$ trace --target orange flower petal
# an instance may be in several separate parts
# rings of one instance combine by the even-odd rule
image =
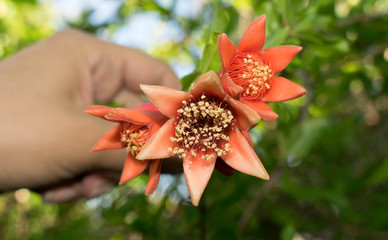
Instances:
[[[252,148],[254,147],[253,143],[248,131],[241,131],[241,132],[244,136]]]
[[[145,195],[149,195],[153,193],[157,187],[159,182],[160,177],[162,160],[151,160],[149,166],[149,175],[150,177],[145,190]]]
[[[260,100],[251,101],[243,99],[240,100],[240,101],[248,105],[254,109],[260,116],[263,120],[268,121],[273,121],[277,119],[278,117],[278,115],[274,112],[272,110],[267,104]]]
[[[130,154],[128,154],[125,162],[124,166],[119,183],[120,184],[126,183],[139,175],[146,169],[150,162],[151,161],[146,161],[138,160]]]
[[[218,36],[217,44],[219,53],[222,63],[222,64],[224,67],[225,71],[229,71],[229,68],[230,62],[236,52],[236,48],[233,43],[234,42],[231,42],[225,33],[223,33]]]
[[[268,91],[263,97],[263,101],[270,102],[275,102],[291,100],[306,94],[306,89],[299,85],[287,79],[282,77],[274,76],[272,80],[271,88]]]
[[[257,52],[261,51],[264,45],[266,36],[265,27],[266,17],[267,16],[263,15],[253,21],[244,34],[242,38],[237,46],[238,51],[245,52]]]
[[[231,79],[228,74],[229,73],[223,73],[222,71],[221,81],[225,92],[231,96],[236,99],[239,99],[243,90],[243,88],[235,84]]]
[[[149,99],[160,111],[163,114],[169,118],[175,117],[177,111],[181,106],[183,101],[190,97],[190,93],[169,88],[160,86],[139,84],[141,89]]]
[[[143,104],[134,108],[131,109],[140,111],[144,112],[146,111],[149,112],[159,112],[159,110],[157,109],[153,103],[150,102]]]
[[[279,72],[285,68],[292,60],[296,55],[296,54],[302,50],[302,47],[290,45],[281,45],[283,46],[279,46],[263,50],[262,53],[263,58],[266,59],[270,62],[273,69],[274,73],[275,74]]]
[[[151,123],[159,128],[169,119],[158,110],[153,103],[149,102],[141,105],[135,108],[132,109],[141,113],[142,113],[148,117]],[[153,133],[151,129],[151,131],[151,136]]]
[[[226,96],[226,100],[230,105],[232,108],[234,112],[234,117],[235,117],[238,128],[242,130],[246,130],[250,129],[254,126],[259,122],[261,118],[259,114],[253,109],[249,106],[229,96]]]
[[[140,160],[155,159],[161,159],[170,157],[174,155],[173,151],[169,151],[169,148],[175,149],[176,143],[171,141],[170,138],[174,134],[175,130],[174,124],[171,118],[171,120],[166,121],[166,122],[158,131],[149,138],[147,142],[143,145],[141,150],[136,157],[136,158]]]
[[[194,158],[190,155],[183,159],[183,165],[186,182],[190,193],[192,203],[194,206],[198,206],[201,197],[214,169],[216,161],[216,157],[208,160],[203,159],[198,155]]]
[[[266,180],[270,179],[268,174],[254,150],[240,131],[236,130],[231,132],[230,137],[230,143],[232,151],[228,152],[225,156],[222,156],[222,158],[228,165],[237,170],[243,173],[261,178]]]
[[[222,99],[225,97],[226,93],[225,93],[220,80],[216,73],[213,71],[209,71],[203,75],[196,81],[194,83],[191,89],[191,94],[194,95],[199,95],[203,93],[210,94],[218,97]]]
[[[115,108],[105,115],[106,120],[121,122],[127,122],[139,125],[146,125],[153,122],[153,119],[148,115],[143,112],[131,109],[121,108]]]
[[[120,125],[117,125],[106,133],[96,144],[91,150],[91,152],[101,151],[102,150],[119,149],[123,148],[120,137]]]
[[[105,115],[111,111],[113,110],[113,108],[105,106],[97,105],[94,105],[86,107],[84,111],[89,114],[95,116],[106,119],[105,118]]]

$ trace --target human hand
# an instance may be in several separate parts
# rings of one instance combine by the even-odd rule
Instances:
[[[0,125],[0,146],[1,158],[0,191],[8,191],[24,187],[37,190],[43,194],[43,200],[50,202],[63,202],[83,196],[94,197],[106,192],[113,184],[117,184],[126,154],[125,150],[109,151],[90,153],[89,151],[98,139],[115,125],[89,116],[83,112],[84,107],[96,103],[107,103],[113,101],[131,108],[142,103],[139,86],[140,83],[179,88],[179,82],[176,76],[166,64],[139,51],[105,42],[84,33],[74,30],[65,30],[0,62],[0,108],[3,114]]]

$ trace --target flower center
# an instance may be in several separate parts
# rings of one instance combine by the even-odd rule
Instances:
[[[233,82],[237,85],[243,88],[242,96],[249,99],[260,98],[270,89],[273,75],[273,70],[269,64],[258,54],[253,53],[249,54],[245,53],[237,53],[231,61],[230,66],[229,75]]]
[[[121,138],[121,142],[126,146],[127,146],[127,151],[131,153],[134,157],[140,152],[141,148],[144,144],[148,138],[149,128],[145,125],[138,125],[126,122],[121,125],[120,134]]]
[[[198,154],[203,159],[209,160],[218,156],[226,155],[227,151],[231,151],[229,144],[229,134],[235,120],[228,103],[216,97],[201,95],[182,102],[182,107],[177,110],[177,115],[175,125],[175,136],[170,138],[172,142],[178,142],[178,147],[168,149],[179,156],[179,157],[184,158],[190,153],[195,158]]]

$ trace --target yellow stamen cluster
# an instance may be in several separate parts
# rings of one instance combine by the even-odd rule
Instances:
[[[242,96],[248,98],[260,98],[270,89],[273,75],[273,71],[269,64],[265,63],[263,59],[257,54],[238,53],[232,60],[230,66],[229,75],[233,82],[243,88]]]
[[[121,137],[121,141],[123,144],[127,146],[127,151],[131,153],[135,158],[139,152],[140,152],[141,148],[147,140],[149,131],[148,127],[144,125],[139,125],[128,123],[123,123],[121,127],[120,135]]]
[[[179,147],[172,148],[168,149],[182,158],[186,158],[190,154],[194,157],[201,156],[202,159],[209,160],[218,156],[226,155],[227,151],[232,151],[229,144],[229,134],[232,124],[235,120],[228,103],[215,97],[202,95],[199,97],[195,97],[186,101],[182,101],[182,106],[179,110],[178,108],[175,129],[175,136],[169,139],[173,142],[177,142]]]

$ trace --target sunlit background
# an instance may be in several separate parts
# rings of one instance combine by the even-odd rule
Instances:
[[[148,176],[143,175],[99,198],[63,204],[44,204],[39,195],[25,189],[0,195],[0,239],[266,239],[298,240],[321,239],[388,239],[388,84],[388,0],[301,0],[275,0],[269,1],[239,0],[146,0],[142,1],[96,0],[87,1],[71,0],[0,0],[0,59],[4,58],[67,27],[77,28],[118,44],[140,49],[167,62],[180,78],[188,75],[183,82],[192,81],[203,69],[199,59],[213,56],[211,50],[216,49],[213,32],[226,32],[236,44],[251,21],[262,14],[267,14],[267,40],[265,48],[284,44],[303,45],[303,50],[281,74],[305,87],[309,93],[302,98],[285,103],[274,103],[270,105],[280,116],[277,121],[269,123],[262,122],[250,132],[256,142],[255,149],[272,177],[268,182],[237,173],[231,178],[214,172],[199,207],[191,206],[183,175],[163,175],[156,193],[148,197],[143,194]],[[212,64],[216,67],[219,62],[215,60]],[[206,45],[209,51],[202,53]]]

